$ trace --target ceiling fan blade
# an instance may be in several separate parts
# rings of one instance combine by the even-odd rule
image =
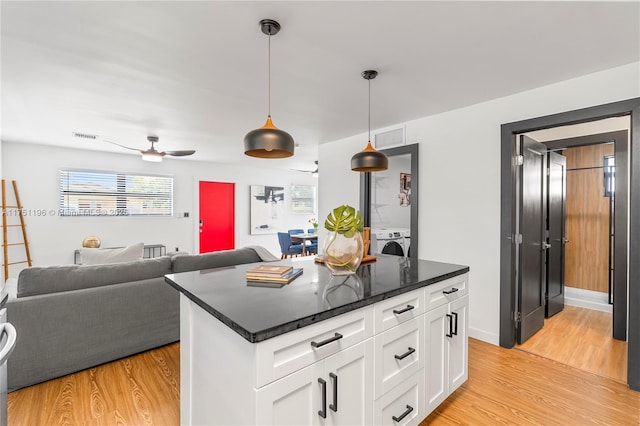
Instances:
[[[104,142],[106,142],[123,148],[140,152],[145,152],[139,149],[126,146],[108,140],[104,140]]]
[[[176,151],[166,151],[162,153],[163,155],[178,156],[187,156],[191,155],[195,153],[195,150],[178,150]]]

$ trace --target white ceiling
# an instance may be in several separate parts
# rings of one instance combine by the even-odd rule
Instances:
[[[115,2],[1,1],[1,137],[3,141],[37,143],[108,151],[129,152],[103,142],[72,138],[72,132],[83,132],[145,150],[147,134],[160,136],[159,150],[197,149],[194,159],[251,165],[315,169],[316,145],[367,131],[367,83],[359,74],[366,69],[377,69],[380,74],[372,83],[372,128],[381,128],[640,60],[640,2],[496,2],[468,1],[285,2],[143,1]],[[292,160],[260,160],[243,156],[243,135],[264,123],[267,111],[267,39],[257,24],[263,18],[277,19],[283,28],[272,40],[272,114],[275,125],[289,132],[299,145]]]

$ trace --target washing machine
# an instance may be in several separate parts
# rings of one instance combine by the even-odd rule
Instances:
[[[403,228],[380,228],[370,230],[371,240],[370,252],[373,254],[381,254],[381,253],[397,255],[406,257],[410,240],[410,233],[409,229]]]

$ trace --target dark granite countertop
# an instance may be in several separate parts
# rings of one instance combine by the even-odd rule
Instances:
[[[165,276],[165,281],[212,315],[220,320],[250,342],[255,343],[377,302],[382,300],[468,272],[470,268],[466,266],[422,260],[412,260],[390,255],[377,255],[377,261],[360,265],[356,274],[348,276],[332,276],[325,266],[314,262],[312,257],[274,262],[273,264],[290,264],[304,269],[304,273],[290,283],[279,288],[272,288],[249,286],[245,278],[245,271],[257,264],[248,264],[198,271],[170,274]]]

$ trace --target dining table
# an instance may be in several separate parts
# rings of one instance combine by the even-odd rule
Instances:
[[[306,241],[317,241],[318,237],[318,234],[314,233],[313,234],[309,233],[300,233],[296,234],[290,234],[291,241],[297,243],[302,243],[302,255],[305,256],[307,255],[307,246]]]

